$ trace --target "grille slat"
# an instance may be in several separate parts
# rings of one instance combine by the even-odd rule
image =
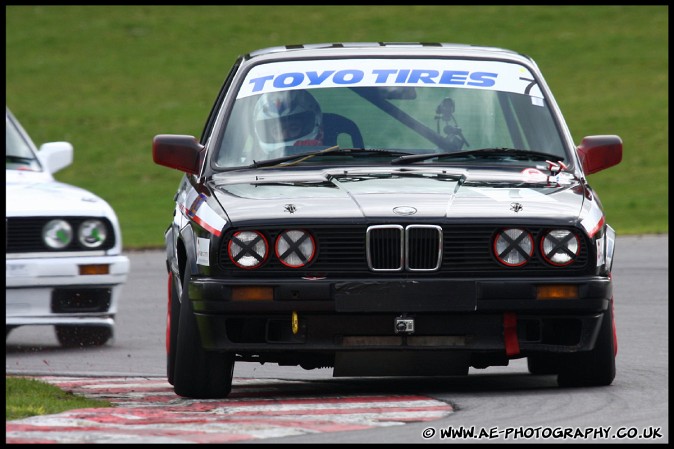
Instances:
[[[403,230],[402,226],[396,225],[381,225],[368,228],[366,236],[366,246],[368,265],[373,271],[399,271],[403,269]]]
[[[440,267],[442,260],[442,228],[438,226],[426,225],[411,225],[406,228],[406,257],[407,263],[406,268],[411,271],[432,271],[436,270]]]

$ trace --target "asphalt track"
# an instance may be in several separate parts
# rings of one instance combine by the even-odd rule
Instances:
[[[131,254],[134,271],[120,316],[119,331],[114,343],[94,350],[66,350],[57,346],[52,329],[20,328],[10,334],[6,343],[6,373],[40,378],[73,393],[110,400],[114,408],[85,409],[6,422],[6,443],[258,443],[400,443],[447,442],[436,434],[429,437],[423,432],[449,426],[468,428],[477,424],[487,429],[500,428],[550,429],[552,425],[568,430],[628,429],[640,432],[633,438],[562,440],[556,442],[668,443],[668,236],[637,236],[618,239],[618,255],[614,269],[617,326],[619,335],[618,374],[612,387],[575,390],[558,390],[552,376],[528,376],[523,360],[514,360],[509,367],[493,367],[458,379],[393,381],[334,379],[327,370],[307,371],[273,365],[237,364],[232,392],[226,400],[195,401],[176,396],[164,377],[163,331],[165,291],[165,275],[162,271],[161,252]],[[468,442],[491,442],[491,439],[473,439]],[[494,441],[510,441],[502,436]],[[524,442],[541,441],[524,438]]]

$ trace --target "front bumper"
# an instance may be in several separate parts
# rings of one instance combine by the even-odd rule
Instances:
[[[125,256],[97,256],[63,257],[33,259],[29,258],[6,259],[6,326],[66,324],[112,326],[123,284],[126,282],[129,269],[129,259]],[[109,265],[108,274],[80,275],[80,265]]]
[[[330,280],[238,281],[207,278],[192,278],[188,288],[205,349],[251,354],[256,353],[382,351],[439,351],[492,352],[514,357],[549,352],[574,352],[592,349],[605,312],[612,297],[611,279],[589,276],[580,278],[520,278],[460,279]],[[574,299],[536,299],[537,285],[577,285],[578,296]],[[266,300],[234,300],[237,288],[251,286],[270,286],[274,297]],[[400,319],[413,321],[413,332],[398,332],[396,326]]]

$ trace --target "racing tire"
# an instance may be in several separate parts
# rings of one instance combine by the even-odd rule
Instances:
[[[174,385],[174,379],[176,352],[178,337],[180,310],[180,299],[176,284],[174,281],[172,272],[168,278],[168,298],[167,311],[166,334],[166,349],[167,371],[167,379],[170,385]]]
[[[202,347],[196,319],[191,302],[188,296],[187,280],[189,276],[186,272],[183,284],[183,290],[181,300],[180,315],[173,380],[174,390],[177,395],[190,398],[201,399],[218,399],[227,397],[231,390],[234,365],[234,354],[205,351]]]
[[[560,387],[579,387],[606,386],[612,383],[616,375],[615,357],[616,353],[613,308],[613,299],[603,316],[601,326],[594,349],[590,351],[576,354],[571,354],[564,358],[564,363],[559,372],[557,382]]]
[[[113,336],[113,328],[106,326],[82,326],[56,325],[55,330],[57,339],[63,347],[78,347],[101,346],[108,342]]]

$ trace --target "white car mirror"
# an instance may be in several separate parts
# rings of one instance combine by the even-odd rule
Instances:
[[[72,143],[61,141],[59,142],[51,142],[41,145],[38,154],[39,158],[46,168],[52,174],[72,164],[74,149]]]

